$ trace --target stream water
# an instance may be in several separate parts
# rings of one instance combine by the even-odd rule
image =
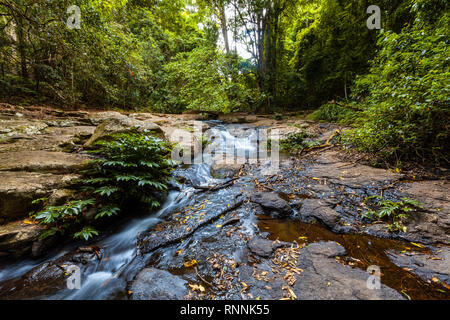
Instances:
[[[123,224],[119,230],[113,234],[105,237],[96,244],[103,249],[102,260],[94,269],[88,269],[88,275],[84,274],[81,289],[77,290],[63,290],[51,295],[36,297],[42,299],[102,299],[121,298],[120,294],[126,286],[126,280],[118,276],[133,260],[137,254],[136,242],[138,234],[146,231],[165,219],[164,217],[191,204],[195,189],[191,186],[209,186],[223,181],[213,176],[211,166],[205,163],[200,163],[184,168],[183,177],[191,182],[180,186],[180,191],[171,191],[159,211],[145,217],[135,218]],[[272,219],[267,217],[259,217],[259,229],[269,232],[271,238],[278,238],[285,241],[299,241],[299,237],[303,236],[309,242],[321,240],[330,240],[342,243],[353,258],[357,267],[365,268],[368,263],[372,264],[377,263],[391,268],[394,276],[383,282],[399,291],[406,290],[416,298],[442,298],[434,289],[417,277],[395,266],[386,255],[385,251],[389,249],[403,249],[404,245],[394,241],[358,235],[337,235],[319,226],[305,224],[297,221]],[[248,154],[255,151],[255,146],[252,142],[255,138],[254,133],[237,135],[229,126],[210,122],[213,126],[211,133],[228,144],[219,144],[216,153],[226,152],[228,147],[233,146],[235,154]],[[15,262],[3,267],[0,271],[0,282],[20,276],[43,262],[55,259],[76,248],[76,243],[50,254],[44,258],[37,260],[24,260]]]

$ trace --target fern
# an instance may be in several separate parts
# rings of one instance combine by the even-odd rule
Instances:
[[[168,159],[170,152],[169,144],[147,133],[143,134],[132,133],[130,134],[117,134],[112,136],[112,140],[96,142],[97,150],[90,151],[98,157],[91,162],[90,168],[83,171],[83,177],[80,181],[80,191],[84,192],[83,197],[90,199],[69,201],[64,206],[46,206],[38,213],[32,216],[46,227],[41,236],[46,237],[59,233],[63,233],[68,229],[73,230],[86,222],[81,215],[88,207],[96,208],[95,220],[114,216],[124,211],[122,208],[139,203],[145,205],[151,210],[161,206],[154,194],[164,192],[168,189],[167,182],[169,181],[172,170],[173,162]],[[74,234],[74,238],[89,239],[99,233],[91,227],[86,226]],[[37,199],[35,203],[44,202]]]
[[[393,232],[399,231],[406,232],[407,230],[405,225],[404,227],[403,221],[407,219],[410,212],[416,211],[420,209],[424,209],[420,202],[407,198],[403,198],[399,201],[384,200],[379,196],[372,196],[365,199],[365,202],[372,202],[373,205],[378,207],[378,210],[369,210],[361,215],[363,219],[364,218],[371,220],[385,220],[389,222],[388,229]]]

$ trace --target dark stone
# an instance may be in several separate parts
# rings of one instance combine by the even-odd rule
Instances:
[[[180,300],[184,299],[184,296],[188,294],[187,282],[179,277],[173,275],[167,271],[151,268],[146,268],[141,271],[133,282],[130,288],[132,292],[130,299],[135,300]]]
[[[302,219],[307,222],[312,222],[312,220],[316,219],[332,229],[337,227],[341,219],[340,214],[331,208],[325,201],[316,199],[305,199],[300,209],[299,213]]]
[[[267,192],[254,192],[250,197],[252,202],[259,204],[263,208],[266,213],[277,216],[284,217],[293,214],[292,208],[289,203],[280,197],[277,193]]]
[[[282,243],[274,243],[273,241],[257,237],[253,237],[248,243],[248,247],[251,252],[259,256],[264,257],[270,257],[274,251],[275,250],[283,245]]]

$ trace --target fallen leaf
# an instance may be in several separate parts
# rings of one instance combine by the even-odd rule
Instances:
[[[185,262],[184,261],[184,266],[187,267],[191,267],[198,264],[198,263],[194,258],[193,260]]]

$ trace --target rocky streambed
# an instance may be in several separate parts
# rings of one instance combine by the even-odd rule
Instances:
[[[132,127],[151,130],[170,140],[175,130],[185,130],[194,136],[193,145],[184,145],[195,153],[206,129],[210,128],[217,135],[227,137],[242,150],[252,151],[246,133],[256,127],[277,128],[282,136],[305,129],[322,142],[328,141],[338,127],[295,119],[279,121],[260,116],[221,116],[220,122],[201,121],[209,115],[195,114],[173,115],[141,114],[122,114],[115,112],[66,112],[36,107],[24,108],[2,105],[0,119],[0,252],[2,259],[0,266],[0,299],[450,299],[450,210],[448,194],[449,186],[446,180],[409,181],[404,175],[352,162],[338,146],[313,151],[300,157],[283,156],[278,170],[272,172],[267,161],[254,164],[201,163],[177,168],[174,174],[180,183],[174,185],[161,209],[157,212],[118,221],[98,239],[91,243],[69,243],[64,245],[38,240],[40,227],[27,218],[34,199],[47,196],[53,204],[60,203],[72,193],[79,170],[90,160],[84,151],[99,137],[112,132],[124,132]],[[407,225],[407,233],[390,233],[385,223],[369,223],[359,217],[365,209],[364,198],[381,194],[391,199],[406,197],[420,201],[426,209],[413,215]],[[67,289],[67,266],[78,265],[82,276],[80,289]],[[368,266],[379,266],[381,273],[380,289],[368,289]]]

